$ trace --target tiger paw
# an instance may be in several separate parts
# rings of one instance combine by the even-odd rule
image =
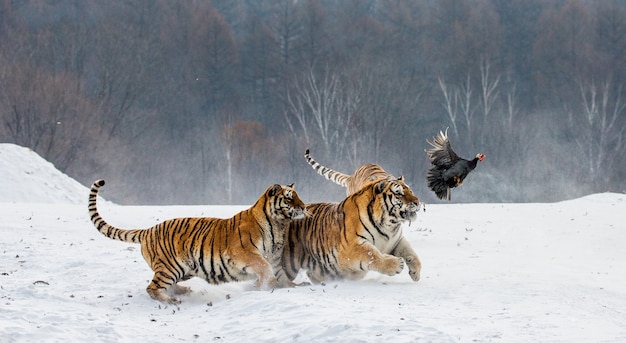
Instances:
[[[179,295],[182,294],[187,294],[191,292],[191,288],[187,286],[183,286],[176,284],[171,287],[171,290],[174,295],[175,294]]]
[[[409,275],[412,279],[413,281],[417,282],[420,278],[421,268],[421,264],[417,256],[409,256],[405,258],[405,260],[409,269]]]
[[[178,298],[173,296],[169,296],[164,294],[163,295],[157,298],[153,298],[155,299],[162,302],[173,305],[177,305],[181,304],[181,300]]]
[[[409,274],[413,281],[418,282],[420,278],[420,270],[411,270],[410,269]]]
[[[168,297],[170,298],[165,301],[168,303],[174,305],[179,305],[181,302],[181,300],[176,297]]]
[[[174,297],[168,295],[163,288],[159,288],[154,286],[152,282],[146,289],[151,298],[162,302],[171,304],[176,305],[181,303],[181,302],[178,298]]]
[[[403,259],[402,258],[394,257],[390,257],[387,261],[387,265],[388,267],[386,271],[384,271],[384,273],[390,276],[392,276],[401,273],[404,268],[405,263]]]
[[[403,259],[402,258],[398,258],[399,265],[397,269],[396,270],[396,274],[397,274],[401,273],[405,266],[405,263]]]
[[[258,290],[272,290],[272,291],[276,288],[277,284],[277,280],[276,278],[272,276],[272,277],[266,280],[258,279],[255,283],[254,289]]]
[[[295,283],[291,282],[293,283],[293,287],[309,286],[313,285],[313,283],[306,281],[304,281],[299,283]]]
[[[302,285],[302,283],[298,284],[292,281],[280,281],[280,279],[277,283],[276,287],[279,288],[291,288]]]

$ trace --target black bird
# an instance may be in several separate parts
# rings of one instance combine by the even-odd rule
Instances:
[[[432,166],[427,175],[427,183],[429,188],[436,194],[439,199],[451,199],[450,190],[455,187],[460,186],[468,174],[475,169],[478,161],[483,161],[485,157],[483,153],[476,154],[475,159],[469,160],[461,158],[452,150],[450,142],[448,138],[446,129],[445,133],[440,131],[439,135],[435,136],[432,141],[426,141],[434,148],[425,150],[431,162]]]

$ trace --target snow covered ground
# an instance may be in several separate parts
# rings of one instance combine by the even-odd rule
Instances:
[[[613,193],[597,194],[558,203],[508,204],[428,204],[415,222],[404,232],[423,262],[422,280],[412,283],[406,270],[393,278],[372,273],[363,281],[337,282],[264,292],[253,291],[250,282],[212,286],[197,278],[186,282],[194,291],[179,306],[165,305],[151,299],[144,290],[153,275],[141,256],[139,246],[109,240],[96,231],[87,217],[87,189],[63,174],[29,150],[0,143],[0,342],[92,341],[97,342],[214,341],[223,342],[626,342],[626,195]],[[229,216],[248,206],[120,206],[107,202],[99,202],[102,216],[114,225],[125,227],[147,227],[165,219],[184,216]],[[108,183],[101,192],[106,199],[107,189],[122,186]]]

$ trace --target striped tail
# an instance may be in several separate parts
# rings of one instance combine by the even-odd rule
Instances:
[[[125,230],[110,225],[102,218],[98,212],[96,202],[99,189],[106,183],[101,179],[94,182],[91,188],[88,201],[89,216],[96,229],[105,236],[112,239],[132,243],[140,243],[142,236],[149,230]]]
[[[328,180],[332,181],[337,184],[344,187],[348,187],[348,183],[351,176],[331,169],[323,166],[317,162],[311,157],[309,153],[309,149],[307,149],[304,155],[307,161],[317,173],[323,176]]]

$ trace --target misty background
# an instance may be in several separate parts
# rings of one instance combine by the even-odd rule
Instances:
[[[346,191],[316,175],[302,157],[306,148],[323,165],[350,174],[363,163],[376,163],[395,176],[403,175],[422,201],[439,202],[426,187],[426,141],[448,126],[453,147],[460,156],[470,159],[478,152],[487,156],[452,195],[453,202],[518,202],[563,200],[595,192],[626,192],[626,2],[609,0],[434,0],[430,1],[320,0],[264,0],[184,1],[162,0],[105,1],[93,0],[23,1],[0,0],[0,141],[27,146],[88,187],[98,177],[109,181],[104,197],[120,204],[251,204],[271,183],[294,183],[304,202],[343,200]]]

